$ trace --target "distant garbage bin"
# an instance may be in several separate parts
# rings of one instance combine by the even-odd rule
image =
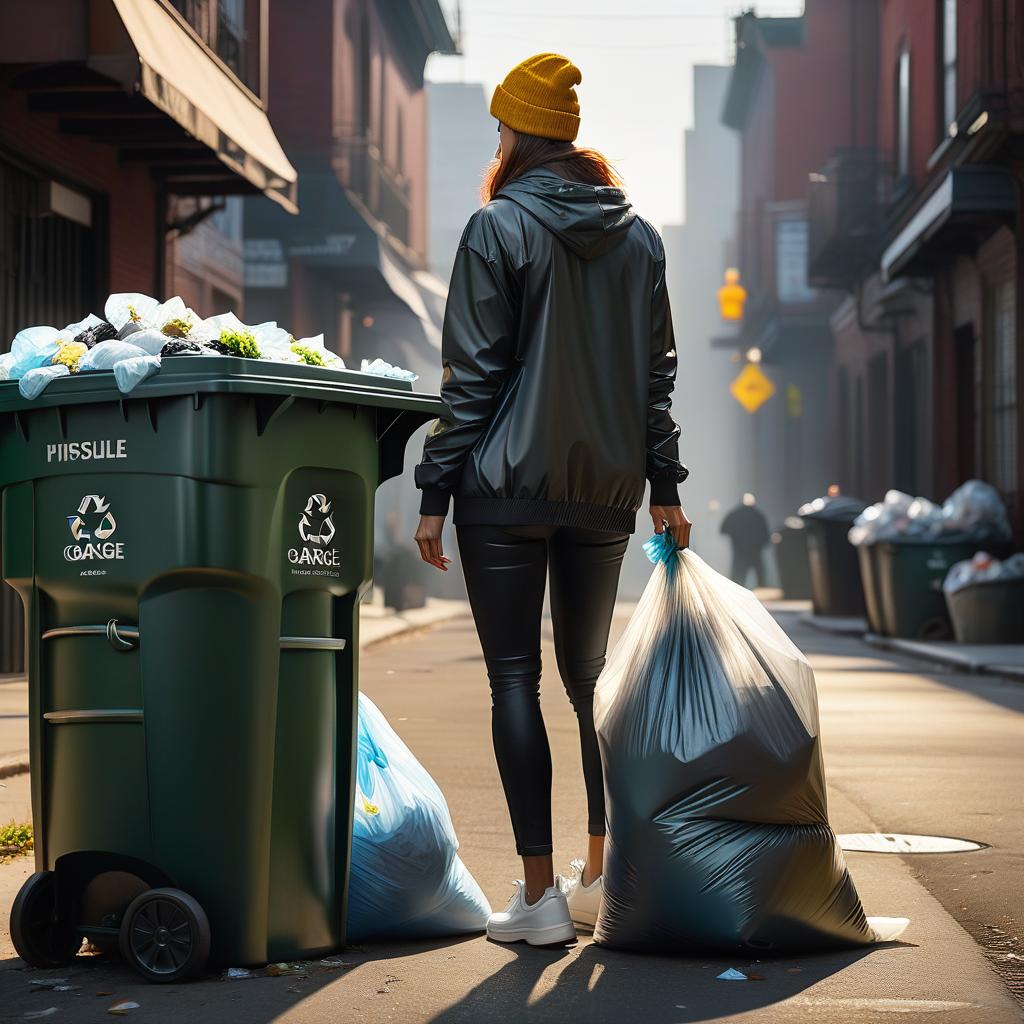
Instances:
[[[32,966],[51,968],[69,963],[85,935],[119,943],[126,960],[149,980],[172,981],[201,971],[207,959],[241,966],[320,955],[344,944],[352,814],[358,659],[358,602],[372,573],[374,490],[401,470],[405,444],[416,427],[444,410],[438,398],[414,393],[408,383],[360,373],[214,356],[166,358],[160,373],[125,397],[107,371],[56,381],[34,402],[21,399],[16,382],[0,383],[0,485],[3,501],[3,577],[19,592],[25,607],[36,873],[25,883],[12,908],[11,929],[16,950]]]
[[[816,615],[843,617],[863,617],[865,613],[864,594],[858,557],[855,549],[848,541],[849,528],[866,505],[862,500],[845,496],[819,498],[801,507],[799,513],[806,526],[813,610]]]
[[[978,551],[970,561],[963,561],[953,566],[942,584],[956,639],[959,643],[982,644],[1024,643],[1024,553],[1019,552],[1003,560],[992,554],[990,550]]]
[[[885,621],[883,615],[878,564],[878,544],[865,544],[855,548],[859,562],[864,598],[865,610],[869,631],[877,635],[886,635]]]
[[[942,586],[949,569],[957,562],[970,558],[978,548],[977,543],[926,541],[906,539],[900,542],[882,541],[872,546],[875,550],[878,592],[880,603],[882,635],[911,639],[944,640],[952,638],[952,626]]]
[[[786,517],[782,527],[772,537],[783,596],[788,600],[805,600],[811,597],[811,582],[807,535],[803,520],[797,516]]]
[[[1024,579],[1015,579],[973,583],[945,595],[955,638],[960,644],[1018,644],[1024,642]]]

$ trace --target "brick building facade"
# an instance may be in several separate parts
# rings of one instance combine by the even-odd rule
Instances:
[[[1020,150],[1024,119],[1024,5],[1016,0],[869,0],[878,20],[877,36],[849,40],[851,60],[870,71],[877,125],[873,139],[846,139],[812,177],[810,278],[847,292],[832,321],[836,344],[833,445],[843,482],[872,501],[893,486],[940,501],[967,478],[981,477],[1001,490],[1019,535],[1024,524],[1022,419],[1018,411],[1024,371],[1020,337],[1022,289],[1017,222],[1021,177]]]

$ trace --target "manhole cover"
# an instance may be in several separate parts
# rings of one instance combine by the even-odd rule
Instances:
[[[963,852],[975,851],[985,848],[985,844],[957,838],[936,836],[884,833],[859,833],[855,834],[842,834],[837,837],[843,851],[901,854],[921,854]]]

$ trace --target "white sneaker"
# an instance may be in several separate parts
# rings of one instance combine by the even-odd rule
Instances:
[[[576,935],[563,889],[564,880],[557,876],[554,886],[547,888],[542,896],[536,903],[529,905],[525,902],[525,883],[516,879],[514,893],[504,911],[490,914],[486,929],[488,937],[497,942],[509,943],[523,941],[535,946],[560,944],[575,941]]]
[[[603,896],[603,876],[599,876],[588,886],[583,886],[582,879],[585,862],[579,858],[572,861],[570,866],[574,877],[564,881],[564,889],[571,918],[575,925],[586,928],[592,931],[595,925]]]

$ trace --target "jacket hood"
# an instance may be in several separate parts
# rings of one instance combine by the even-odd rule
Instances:
[[[506,185],[497,194],[514,202],[538,220],[568,248],[581,258],[592,259],[612,249],[623,241],[636,215],[621,189],[609,186],[599,186],[569,181],[547,170],[535,168]]]

